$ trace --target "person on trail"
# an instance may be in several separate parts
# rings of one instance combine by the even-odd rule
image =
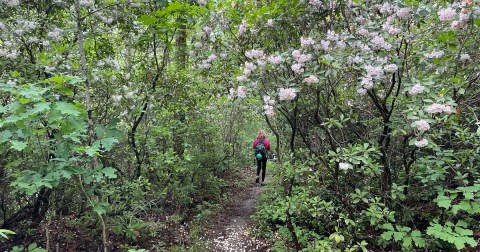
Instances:
[[[259,130],[256,138],[253,143],[253,148],[255,151],[255,157],[257,161],[257,170],[255,183],[259,183],[259,179],[260,171],[262,171],[262,179],[261,181],[263,185],[263,183],[265,178],[266,170],[266,166],[268,154],[268,152],[270,149],[270,145],[269,141],[266,137],[265,131],[263,129]]]

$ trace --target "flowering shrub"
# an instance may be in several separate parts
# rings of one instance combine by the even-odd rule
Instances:
[[[224,5],[222,10],[229,14],[231,26],[238,27],[237,36],[231,38],[239,46],[231,50],[238,55],[245,51],[246,61],[243,66],[237,65],[248,79],[236,78],[253,90],[246,95],[263,101],[263,113],[269,117],[269,125],[280,137],[279,151],[289,152],[288,165],[283,164],[277,175],[283,189],[270,198],[274,203],[274,207],[267,201],[257,214],[262,219],[284,225],[285,229],[281,233],[286,245],[298,250],[304,248],[309,250],[360,248],[371,249],[382,247],[389,250],[440,249],[461,249],[467,246],[476,247],[472,230],[478,230],[478,224],[474,220],[480,213],[468,209],[478,207],[477,198],[468,194],[469,203],[446,215],[439,201],[432,201],[447,191],[478,183],[478,130],[479,55],[477,42],[480,32],[480,11],[478,3],[468,0],[446,3],[442,1],[427,2],[417,1],[312,1],[279,1],[269,4],[235,4],[235,11]],[[338,211],[330,212],[320,208],[328,203]],[[453,234],[447,240],[442,237],[441,232]],[[257,63],[266,56],[267,65]],[[282,60],[272,60],[277,54]],[[460,225],[448,220],[462,221]],[[454,202],[449,201],[448,210]],[[257,83],[255,87],[248,82]]]

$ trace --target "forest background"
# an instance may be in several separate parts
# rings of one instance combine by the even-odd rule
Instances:
[[[258,235],[270,241],[274,251],[460,250],[478,247],[480,210],[479,151],[479,68],[480,4],[473,0],[452,1],[308,0],[137,1],[103,0],[0,0],[0,248],[15,251],[40,251],[62,245],[62,249],[118,251],[153,250],[183,250],[194,247],[203,222],[223,207],[229,187],[242,187],[242,179],[232,184],[227,180],[242,170],[237,167],[253,166],[251,143],[258,128],[266,128],[278,158],[270,183],[263,193],[254,218]],[[183,229],[191,235],[184,242],[172,239]]]

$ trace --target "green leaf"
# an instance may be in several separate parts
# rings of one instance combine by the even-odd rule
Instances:
[[[142,15],[142,16],[137,19],[138,21],[143,23],[144,25],[148,25],[147,26],[152,24],[156,22],[157,20],[157,18],[153,16]]]
[[[455,37],[455,33],[453,31],[450,31],[442,33],[437,37],[437,39],[439,42],[446,43],[450,41]]]
[[[412,239],[417,247],[422,248],[424,248],[426,244],[424,239],[419,237],[412,237]]]
[[[402,240],[403,236],[404,238],[406,233],[402,232],[395,232],[393,233],[394,239],[395,241],[399,241]]]
[[[386,231],[388,232],[384,232],[381,236],[381,238],[388,241],[392,239],[393,231]]]
[[[394,231],[394,228],[391,223],[386,223],[381,226],[382,228],[387,230]]]
[[[61,112],[61,114],[67,115],[78,116],[80,115],[80,113],[77,107],[74,105],[70,103],[60,101],[55,104],[55,109]]]
[[[439,207],[441,207],[447,209],[451,207],[451,199],[447,197],[444,195],[439,195],[435,201]]]
[[[27,143],[15,140],[12,140],[11,143],[12,144],[11,149],[14,149],[18,151],[21,151],[27,147]]]
[[[24,98],[20,98],[17,100],[21,103],[19,104],[24,104],[22,105],[29,103],[30,101],[30,99]]]
[[[107,167],[101,170],[101,172],[107,177],[113,179],[113,178],[117,178],[117,175],[115,173],[116,171],[117,170],[111,167]]]
[[[35,243],[33,243],[29,245],[28,248],[29,251],[34,250],[36,247],[37,249],[37,244]]]
[[[0,144],[3,143],[7,142],[12,137],[12,133],[8,130],[4,130],[0,132]]]
[[[406,237],[403,239],[403,243],[402,246],[405,247],[411,247],[412,243],[412,238],[410,237]]]
[[[95,207],[93,209],[97,214],[102,215],[106,213],[105,207],[104,209],[103,207],[99,205],[95,205]]]

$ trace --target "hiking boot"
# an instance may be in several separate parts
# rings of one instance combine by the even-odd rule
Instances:
[[[256,183],[258,184],[259,182],[259,177],[257,175],[255,182]]]

